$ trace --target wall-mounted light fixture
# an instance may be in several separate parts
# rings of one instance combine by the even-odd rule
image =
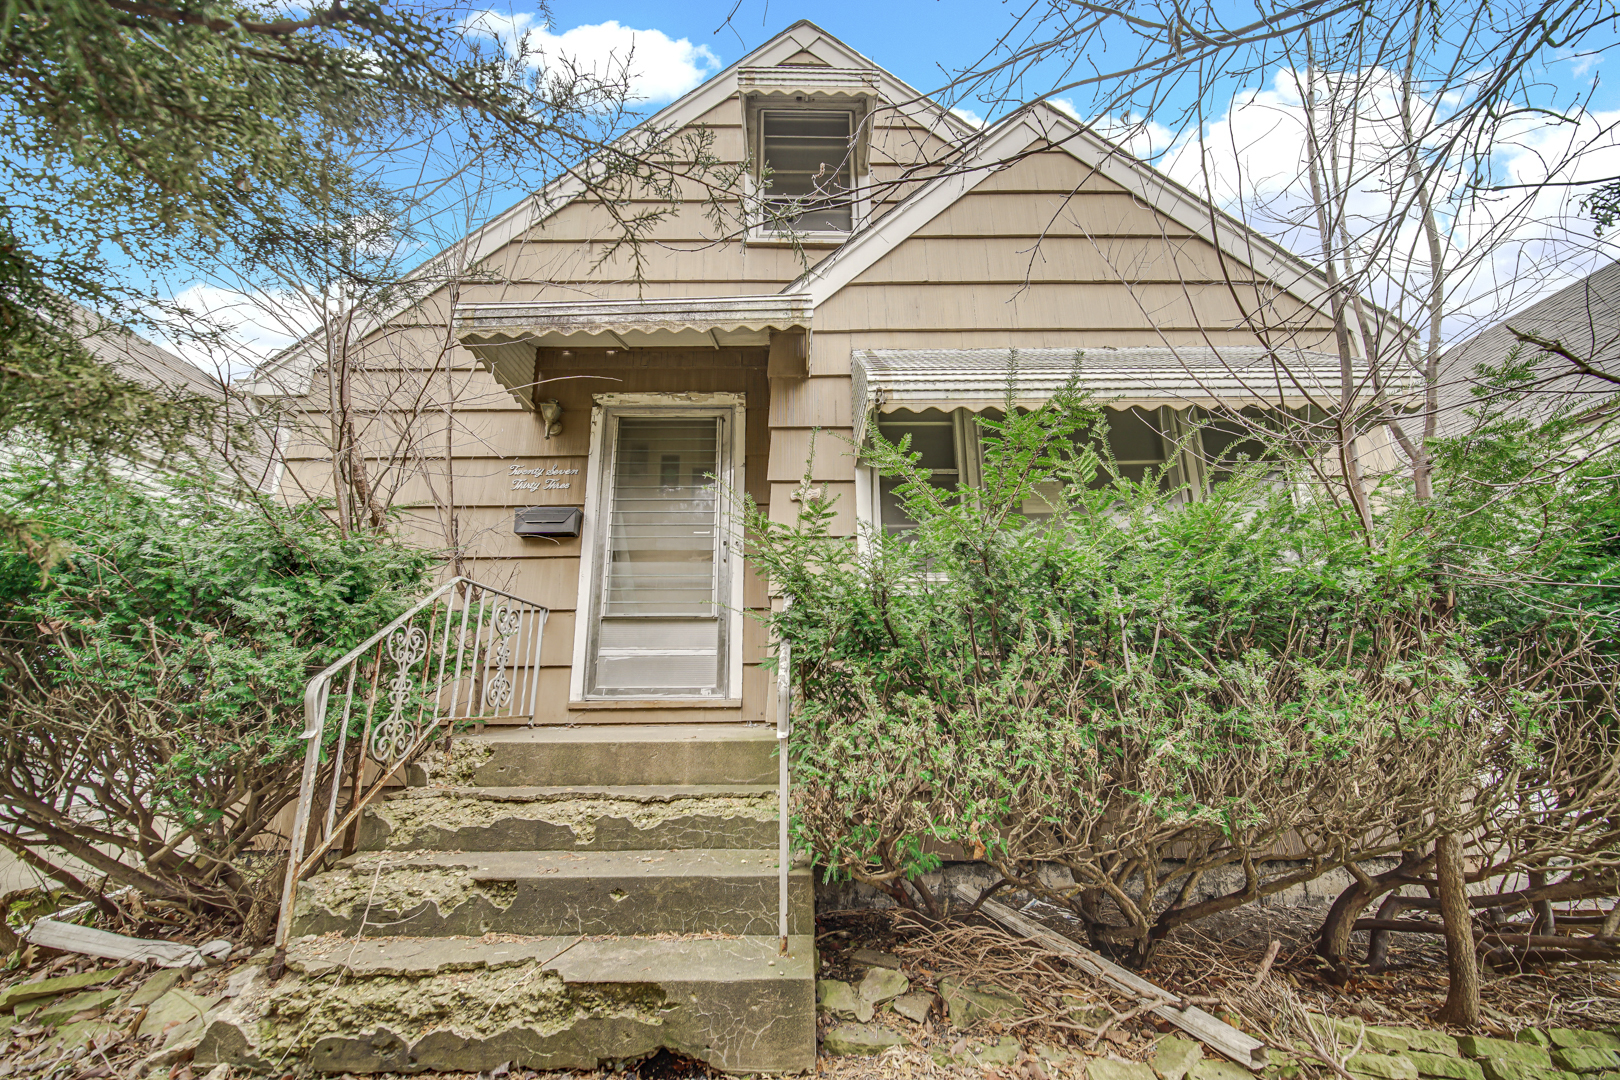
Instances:
[[[554,399],[545,399],[537,402],[537,411],[544,424],[544,436],[548,441],[553,435],[561,434],[562,406]]]

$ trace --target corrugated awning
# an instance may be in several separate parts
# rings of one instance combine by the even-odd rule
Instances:
[[[536,347],[599,348],[687,348],[768,347],[771,331],[810,329],[812,303],[799,293],[720,297],[467,303],[457,305],[454,315],[457,338],[524,402],[528,403]]]
[[[876,70],[809,65],[739,67],[737,74],[738,90],[745,95],[764,97],[778,96],[793,97],[843,96],[877,98],[879,94],[879,74]]]
[[[1109,407],[1271,406],[1294,407],[1335,403],[1340,395],[1339,357],[1321,352],[1225,346],[1060,349],[864,350],[852,352],[851,363],[857,440],[864,437],[864,419],[869,410],[968,408],[975,411],[1005,407],[1010,385],[1014,405],[1036,406],[1066,386],[1071,378]],[[1354,372],[1359,383],[1366,380],[1364,364]],[[1358,396],[1371,396],[1370,384]]]
[[[608,347],[666,347],[665,340],[678,335],[706,338],[714,345],[713,334],[748,339],[748,343],[762,343],[769,331],[810,327],[812,303],[799,293],[742,296],[646,299],[494,302],[457,305],[455,313],[457,336],[466,345],[523,342],[536,345],[559,344],[586,348],[585,338],[600,339]]]

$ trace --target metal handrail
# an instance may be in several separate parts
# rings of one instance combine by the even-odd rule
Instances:
[[[537,699],[543,631],[550,609],[460,575],[445,583],[310,680],[304,695],[305,728],[300,736],[307,744],[284,881],[275,944],[284,951],[290,930],[297,883],[324,860],[338,837],[348,833],[401,768],[414,760],[445,724],[461,720],[486,721],[519,716],[517,659],[526,658],[527,714],[532,724]],[[341,822],[335,816],[362,662],[370,654],[373,661],[362,685],[364,721],[349,770],[349,802]],[[333,681],[346,671],[338,739],[330,760],[322,767],[323,746]],[[310,836],[316,796],[324,777],[330,789],[320,834]],[[385,654],[395,670],[386,687],[386,717],[377,721]],[[367,759],[377,768],[369,780],[366,776]]]
[[[778,783],[779,823],[779,953],[786,956],[788,949],[789,924],[788,919],[789,895],[789,801],[790,783],[788,759],[789,739],[791,732],[791,643],[784,637],[778,637],[777,695],[777,716],[776,735],[778,742],[779,773]],[[791,598],[785,598],[783,610],[784,614],[792,602]]]

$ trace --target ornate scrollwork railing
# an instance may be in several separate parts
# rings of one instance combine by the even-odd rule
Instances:
[[[334,855],[352,849],[361,813],[430,742],[449,733],[452,723],[535,719],[543,631],[549,609],[492,587],[459,576],[446,583],[311,680],[304,695],[306,751],[275,944],[285,947],[297,883]]]

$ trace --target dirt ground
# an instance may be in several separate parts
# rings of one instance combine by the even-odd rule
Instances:
[[[818,1074],[839,1080],[969,1077],[999,1080],[1061,1080],[1082,1075],[1084,1062],[1098,1057],[1142,1061],[1169,1027],[1135,1011],[1140,1004],[1076,972],[1056,956],[979,918],[932,929],[896,912],[864,911],[819,913],[817,929],[822,978],[858,981],[867,966],[854,957],[862,949],[898,956],[913,989],[934,989],[950,975],[1016,994],[1029,1005],[1029,1014],[1016,1022],[985,1022],[967,1033],[953,1028],[937,1008],[920,1024],[886,1012],[878,1018],[905,1041],[875,1057],[818,1057]],[[1386,972],[1357,975],[1343,988],[1330,984],[1311,947],[1323,913],[1320,908],[1252,907],[1187,928],[1165,944],[1143,976],[1261,1039],[1273,1038],[1285,1012],[1300,1010],[1383,1025],[1429,1026],[1447,991],[1443,949],[1437,938],[1398,934]],[[1505,973],[1483,972],[1483,1032],[1504,1037],[1530,1026],[1600,1027],[1620,1025],[1620,965],[1590,963]],[[226,1080],[227,1076],[179,1061],[153,1063],[151,1042],[136,1037],[129,1017],[117,1017],[118,1031],[89,1053],[61,1061],[44,1052],[47,1036],[22,1024],[0,1034],[0,1078],[202,1080]],[[445,1080],[581,1080],[612,1077],[681,1080],[717,1075],[698,1063],[662,1055],[614,1071],[543,1073],[516,1067],[487,1074],[445,1074]],[[46,965],[54,976],[91,968],[95,962],[83,958],[39,955],[0,973],[0,987],[37,976]],[[241,950],[233,962],[197,973],[185,986],[202,996],[220,993],[249,950]],[[969,1053],[1014,1035],[1022,1048],[1017,1060],[987,1067],[962,1061]],[[1023,912],[1084,945],[1078,926],[1059,909],[1032,902]],[[1263,987],[1256,989],[1254,978],[1272,941],[1279,942],[1278,954]],[[1072,1023],[1077,1001],[1090,1017],[1082,1024]],[[125,980],[145,978],[139,970],[124,975]]]

